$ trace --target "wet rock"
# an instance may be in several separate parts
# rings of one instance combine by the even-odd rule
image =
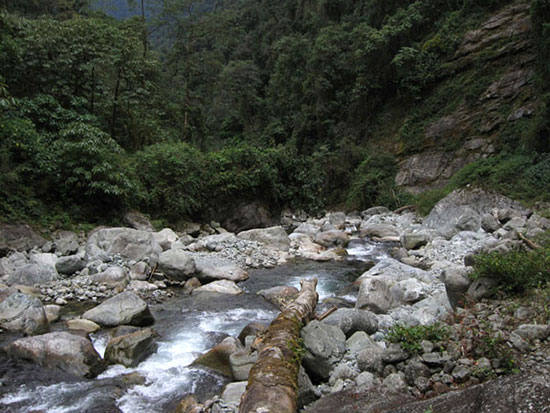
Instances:
[[[83,256],[78,254],[76,255],[72,255],[60,257],[57,261],[55,267],[57,271],[61,274],[67,275],[71,275],[85,268],[86,264],[86,261]]]
[[[118,255],[128,260],[139,261],[147,261],[150,265],[154,265],[158,262],[158,257],[162,249],[154,239],[151,232],[143,231],[127,228],[109,228],[96,230],[89,237],[86,246],[86,253],[90,261],[98,259],[104,262],[110,261],[114,255]]]
[[[14,293],[0,303],[0,327],[8,331],[21,332],[27,335],[32,335],[45,333],[50,330],[46,314],[43,306],[39,299],[20,293]]]
[[[16,270],[15,273],[7,277],[7,283],[12,285],[15,284],[28,285],[28,286],[45,283],[57,280],[59,277],[57,271],[53,267],[37,264],[26,264]]]
[[[290,241],[286,232],[280,225],[268,228],[253,229],[241,232],[237,236],[238,238],[250,241],[254,241],[262,243],[269,247],[284,251],[288,251],[290,247]]]
[[[94,349],[90,340],[84,337],[64,332],[53,332],[48,334],[20,339],[15,341],[6,347],[7,353],[14,357],[30,360],[44,367],[58,369],[77,376],[89,378],[93,378],[103,371],[105,367],[103,361],[99,355]]]
[[[169,277],[179,281],[186,281],[196,270],[196,266],[192,255],[181,250],[167,250],[169,251],[162,252],[159,257],[159,262],[158,269]]]
[[[124,223],[134,229],[141,231],[145,231],[152,232],[155,230],[149,219],[143,214],[137,211],[130,211],[124,215],[123,219]]]
[[[206,367],[215,370],[228,377],[232,377],[232,375],[229,358],[231,354],[244,349],[237,339],[233,337],[227,337],[220,343],[203,355],[199,356],[192,364]]]
[[[378,329],[378,321],[375,315],[369,311],[354,309],[340,308],[323,320],[324,324],[334,325],[340,328],[346,335],[348,337],[359,331],[363,331],[369,334],[374,334]]]
[[[152,354],[156,352],[158,346],[155,342],[156,334],[152,329],[146,328],[129,334],[111,338],[108,343],[105,352],[105,361],[109,364],[121,364],[127,367],[135,367],[142,361]]]
[[[148,304],[132,292],[123,292],[107,300],[98,306],[84,313],[81,318],[90,320],[102,326],[113,327],[125,324],[140,326],[146,326],[154,323],[154,319],[149,310]]]
[[[303,358],[303,364],[307,372],[313,376],[321,378],[325,380],[329,378],[330,372],[335,365],[342,359],[345,351],[345,334],[337,327],[313,320],[302,329],[301,336],[304,341],[304,346],[306,353]]]

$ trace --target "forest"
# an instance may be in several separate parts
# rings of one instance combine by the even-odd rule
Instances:
[[[288,208],[314,213],[325,208],[360,209],[379,204],[394,207],[419,200],[394,185],[399,159],[422,148],[414,128],[455,97],[438,92],[438,85],[455,81],[447,66],[464,34],[511,0],[290,0],[286,1],[248,0],[204,1],[182,0],[148,0],[128,2],[136,11],[132,18],[115,18],[86,0],[0,0],[0,221],[26,221],[44,224],[117,220],[123,210],[136,209],[172,223],[187,219],[213,219],[222,207],[258,199],[275,212]],[[539,110],[512,138],[503,139],[494,158],[478,162],[453,180],[454,184],[480,183],[530,202],[545,200],[550,174],[548,106],[550,102],[550,0],[532,0],[531,15],[536,54],[535,80]],[[387,120],[388,111],[403,113],[404,126],[398,128]],[[518,178],[517,168],[529,169]],[[112,2],[115,9],[125,2]]]

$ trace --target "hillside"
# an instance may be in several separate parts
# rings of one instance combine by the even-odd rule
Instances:
[[[544,187],[550,180],[547,104],[548,3],[544,0],[442,1],[287,1],[283,5],[265,1],[242,0],[219,2],[187,1],[144,3],[158,10],[158,18],[128,18],[127,2],[92,2],[93,12],[85,3],[54,0],[38,5],[30,1],[3,4],[1,38],[6,46],[0,56],[2,119],[2,171],[0,216],[3,220],[60,221],[114,218],[123,210],[134,208],[173,222],[188,218],[228,220],[245,208],[276,216],[285,208],[313,211],[337,207],[363,209],[379,203],[393,207],[413,201],[425,209],[455,187],[472,184],[499,191],[530,204],[549,199]],[[119,19],[110,19],[97,13],[97,7]]]

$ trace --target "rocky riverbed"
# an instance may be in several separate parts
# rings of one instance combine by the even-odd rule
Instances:
[[[187,353],[182,362],[218,378],[212,382],[201,380],[221,394],[203,391],[197,399],[185,398],[178,411],[235,412],[256,354],[257,337],[280,307],[296,296],[299,277],[269,276],[279,268],[306,272],[298,263],[307,261],[320,263],[312,275],[322,273],[320,310],[336,306],[338,310],[321,321],[312,321],[301,331],[304,344],[303,368],[300,374],[300,405],[308,411],[322,412],[342,397],[350,402],[339,404],[343,412],[359,399],[361,412],[388,406],[361,396],[366,393],[390,395],[396,406],[485,382],[513,372],[545,375],[549,363],[547,318],[539,316],[544,300],[487,300],[492,287],[488,280],[469,280],[471,255],[478,252],[527,248],[517,234],[531,236],[550,229],[550,221],[504,197],[477,190],[459,190],[444,198],[425,219],[408,210],[397,214],[379,206],[353,215],[335,211],[317,219],[285,212],[279,226],[229,233],[217,224],[189,225],[186,231],[177,233],[168,228],[156,232],[143,216],[135,213],[126,216],[127,228],[97,228],[86,235],[61,230],[46,240],[26,226],[6,225],[0,229],[0,323],[3,351],[15,364],[27,359],[46,369],[65,372],[78,381],[84,378],[115,388],[109,408],[138,411],[123,401],[126,394],[155,389],[147,377],[122,379],[170,349],[165,337],[174,335],[158,311],[184,297],[181,305],[190,307],[189,320],[200,317],[200,306],[229,302],[233,308],[251,305],[269,316],[241,320],[232,336],[212,336],[196,348],[202,355]],[[433,338],[411,347],[391,339],[396,326],[429,326],[439,322]],[[17,391],[6,383],[13,375],[7,368],[0,389],[0,404],[10,411],[33,411],[31,406],[17,402]],[[175,392],[182,397],[197,388],[190,374]],[[330,265],[356,261],[353,272],[332,272]],[[171,403],[163,407],[145,406],[143,411],[169,411],[176,406]],[[257,292],[265,304],[246,298]]]

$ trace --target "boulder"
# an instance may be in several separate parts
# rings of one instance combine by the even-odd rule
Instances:
[[[59,231],[54,234],[53,239],[53,246],[56,253],[61,256],[69,255],[74,254],[78,251],[79,245],[78,238],[77,234],[71,231]]]
[[[194,274],[196,270],[195,262],[191,254],[181,250],[175,249],[177,250],[170,250],[162,252],[159,257],[159,262],[158,269],[170,278],[180,281],[184,281]]]
[[[201,261],[196,261],[196,277],[202,282],[207,282],[215,280],[220,280],[224,279],[236,282],[243,281],[248,279],[248,273],[244,270],[236,265],[232,264],[217,266]]]
[[[137,280],[144,281],[148,278],[152,271],[150,267],[147,263],[143,262],[138,262],[131,267],[129,273],[129,278],[132,280]]]
[[[247,380],[250,371],[254,364],[258,359],[258,353],[254,352],[249,354],[247,351],[243,350],[231,354],[229,357],[230,366],[233,378],[233,380],[238,381]]]
[[[227,205],[226,211],[217,211],[216,216],[220,217],[224,228],[231,232],[237,232],[254,228],[264,228],[274,224],[275,221],[272,217],[267,207],[259,202],[252,202],[250,203],[243,203]]]
[[[408,250],[412,250],[417,249],[428,244],[431,239],[430,235],[424,232],[420,232],[416,233],[405,233],[401,235],[400,241],[403,247]]]
[[[230,355],[243,349],[243,348],[238,339],[231,337],[227,337],[220,343],[204,354],[198,357],[192,364],[193,365],[203,366],[214,370],[228,377],[232,377],[231,369],[229,359]]]
[[[162,250],[159,244],[155,241],[151,232],[143,231],[127,228],[107,228],[94,231],[89,237],[86,246],[86,253],[90,261],[97,259],[104,261],[110,261],[114,255],[119,255],[127,260],[140,261],[146,261],[151,265],[155,265]]]
[[[152,329],[146,328],[124,335],[112,338],[108,342],[105,352],[105,361],[109,364],[121,364],[127,367],[135,367],[150,355],[156,352],[157,346],[155,339],[157,335]]]
[[[238,287],[233,281],[225,280],[218,280],[220,281],[215,281],[197,288],[193,289],[192,294],[196,294],[202,292],[211,292],[223,294],[237,295],[243,293],[243,290]]]
[[[253,229],[241,232],[237,235],[238,238],[250,241],[254,241],[262,243],[269,247],[283,251],[288,251],[290,247],[290,241],[286,232],[281,226],[274,226],[274,227],[255,229]]]
[[[90,320],[102,326],[113,327],[125,324],[137,326],[146,326],[154,323],[154,319],[149,310],[148,304],[132,292],[123,292],[107,300],[83,314],[82,318]]]
[[[42,266],[49,267],[55,269],[58,258],[57,255],[50,253],[32,253],[29,257],[29,263],[33,264],[37,264]]]
[[[348,338],[357,332],[362,331],[368,334],[374,334],[378,329],[378,320],[374,314],[366,310],[362,310],[347,308],[340,308],[323,320],[324,324],[334,325],[340,328]]]
[[[46,305],[45,304],[44,309],[48,323],[52,323],[58,321],[60,317],[61,307],[61,306],[53,304],[49,304],[51,305]]]
[[[154,227],[149,220],[145,215],[139,212],[135,211],[130,211],[124,215],[123,220],[125,224],[136,230],[152,232],[155,230]]]
[[[57,262],[55,266],[56,270],[61,274],[67,275],[71,275],[85,268],[86,264],[84,257],[79,254],[75,255],[72,255],[60,257]]]
[[[371,223],[363,221],[360,227],[360,233],[361,237],[375,237],[379,238],[394,237],[399,237],[400,233],[396,227],[392,225],[388,224],[379,224]]]
[[[91,275],[90,277],[93,282],[99,283],[106,284],[110,286],[118,286],[120,285],[125,286],[128,282],[128,269],[121,267],[116,266],[108,268],[103,272]]]
[[[154,291],[158,289],[159,288],[157,285],[150,283],[146,281],[134,280],[133,280],[127,285],[126,289],[128,290],[135,291]]]
[[[390,289],[393,284],[389,278],[380,276],[369,278],[362,281],[361,282],[355,308],[360,309],[366,309],[378,314],[384,314],[393,307],[395,303],[391,295]]]
[[[490,213],[486,213],[482,215],[481,222],[481,226],[483,230],[489,233],[492,233],[500,229],[501,225],[500,223],[494,215]]]
[[[503,196],[486,192],[480,189],[459,189],[454,191],[436,204],[428,216],[424,220],[423,227],[435,231],[447,239],[451,238],[460,231],[478,231],[481,227],[482,221],[482,217],[492,212],[493,209],[511,209],[515,211],[519,214],[527,215],[528,211],[518,203],[510,199]]]
[[[0,256],[5,256],[10,251],[27,251],[36,248],[40,248],[47,242],[44,238],[38,234],[27,225],[21,224],[0,224]]]
[[[309,223],[306,222],[301,224],[293,231],[293,234],[303,234],[309,236],[310,238],[314,238],[316,234],[320,231],[320,227],[316,225]]]
[[[39,299],[20,293],[14,293],[0,303],[0,327],[8,331],[21,332],[27,335],[34,335],[49,332],[49,325],[45,311],[43,306]]]
[[[3,284],[0,284],[0,303],[6,299],[13,294],[14,294],[20,291],[18,289],[14,287],[10,287]]]
[[[92,321],[84,319],[75,319],[67,321],[67,326],[69,330],[76,330],[83,331],[87,333],[93,333],[99,331],[101,327],[99,325]]]
[[[60,277],[54,267],[37,264],[26,264],[16,270],[15,273],[7,277],[7,283],[12,285],[17,284],[32,286],[32,285],[41,284],[56,280]]]
[[[104,362],[94,348],[90,340],[79,335],[74,335],[67,332],[53,332],[43,335],[19,339],[15,341],[6,347],[7,353],[13,357],[30,360],[44,367],[49,368],[58,369],[76,376],[90,378],[96,377],[100,373],[104,371]]]
[[[342,359],[345,352],[346,336],[337,326],[329,325],[314,319],[301,330],[301,336],[304,342],[305,354],[302,362],[308,374],[323,380],[328,380],[331,371],[338,362]]]
[[[291,286],[278,286],[258,291],[257,294],[261,296],[268,301],[277,306],[281,307],[293,300],[298,296],[299,292],[295,287]]]
[[[268,328],[264,325],[260,323],[256,322],[252,322],[248,324],[243,328],[238,336],[239,341],[240,341],[244,346],[246,337],[251,336],[257,336],[264,333],[267,329]]]
[[[454,266],[444,270],[441,278],[445,285],[447,296],[452,307],[454,309],[465,304],[465,296],[472,282],[468,275],[472,270],[470,267]]]
[[[365,336],[351,337],[348,345],[355,354],[358,367],[361,371],[365,371],[377,374],[382,373],[383,367],[382,355],[384,350],[379,344],[365,334]],[[355,337],[355,341],[351,340]],[[355,333],[358,335],[362,333]]]
[[[526,340],[533,340],[537,339],[539,340],[543,340],[547,339],[550,334],[550,325],[538,324],[523,324],[518,326],[518,327],[514,332],[521,337]]]
[[[241,397],[244,393],[248,384],[247,381],[236,382],[227,384],[224,389],[221,395],[221,399],[223,399],[226,403],[236,407],[238,407],[240,404]]]
[[[155,240],[161,247],[165,251],[171,249],[173,245],[177,242],[179,238],[175,232],[169,228],[165,228],[158,232],[153,232],[153,237]]]
[[[346,216],[344,212],[333,212],[328,215],[329,223],[331,224],[336,228],[343,229],[345,225],[346,220]]]
[[[314,242],[327,248],[336,247],[346,247],[350,240],[350,236],[343,232],[338,230],[327,230],[329,231],[320,232],[315,235]]]

